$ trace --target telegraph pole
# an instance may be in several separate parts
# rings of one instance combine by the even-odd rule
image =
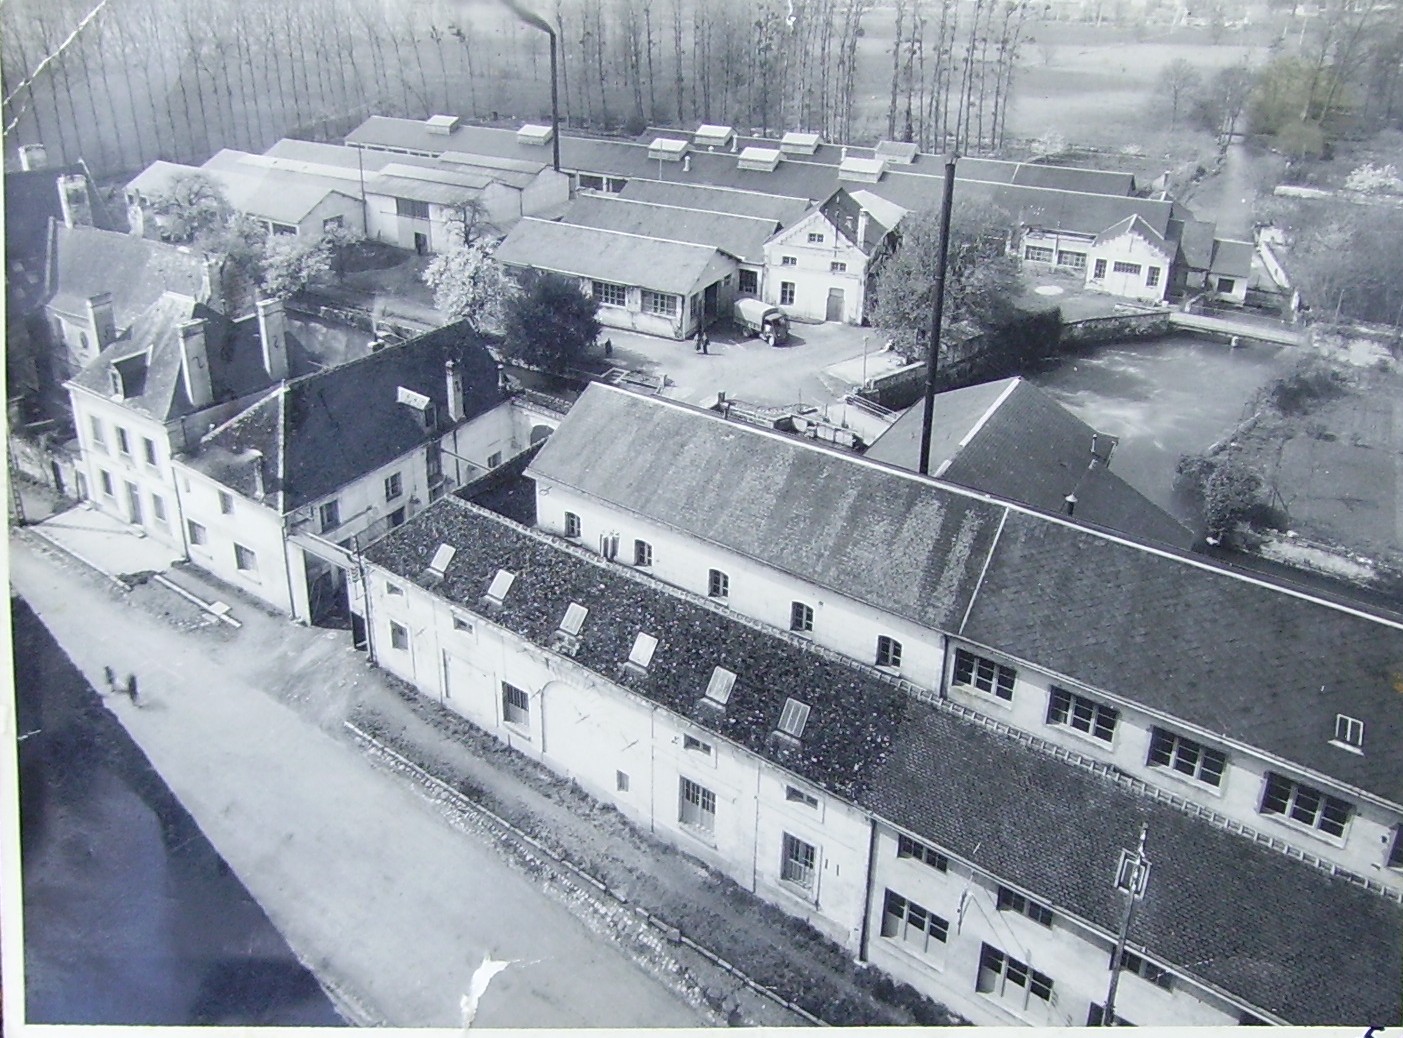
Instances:
[[[16,527],[24,527],[27,523],[27,519],[17,480],[17,471],[14,461],[12,448],[7,439],[6,447],[7,481],[10,493],[10,503],[11,519]]]
[[[1118,866],[1115,882],[1117,888],[1126,890],[1126,904],[1111,964],[1111,973],[1108,991],[1102,1015],[1101,1026],[1114,1026],[1114,1008],[1121,963],[1136,905],[1145,892],[1150,864],[1145,852],[1148,824],[1142,824],[1137,848],[1133,853],[1124,851]]]
[[[959,154],[952,151],[946,158],[944,179],[938,254],[933,283],[933,306],[927,366],[927,379],[919,460],[919,473],[929,476],[930,462],[930,443],[932,432],[934,404],[943,310],[944,286],[947,262],[956,162]]]

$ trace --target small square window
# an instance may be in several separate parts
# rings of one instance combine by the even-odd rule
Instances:
[[[650,543],[642,540],[634,540],[634,565],[641,567],[649,567],[653,565],[653,549]]]
[[[386,594],[393,597],[404,597],[404,590],[401,586],[387,582],[386,585]]]
[[[401,651],[408,651],[409,647],[409,633],[406,627],[391,620],[390,625],[391,645],[393,649]]]
[[[796,803],[810,808],[817,809],[819,805],[818,799],[812,795],[794,786],[786,786],[786,801],[790,803]]]
[[[846,262],[838,261],[834,261],[830,263],[830,273],[845,273],[847,270],[847,266]]]
[[[628,792],[630,787],[630,779],[628,774],[622,771],[616,771],[616,790],[620,792]]]
[[[454,631],[466,633],[472,633],[474,629],[473,624],[464,617],[454,614],[452,620],[452,626]]]
[[[400,497],[403,493],[402,480],[402,474],[398,473],[394,473],[387,477],[384,482],[385,496],[386,501],[391,501]]]
[[[893,638],[884,635],[877,638],[876,666],[883,667],[900,670],[902,658],[902,646],[900,642]]]
[[[796,601],[791,604],[790,630],[799,633],[813,633],[813,609],[805,603]]]
[[[564,519],[565,536],[568,538],[577,539],[581,537],[582,533],[582,524],[580,516],[572,512],[566,511]]]
[[[713,745],[691,735],[684,735],[683,742],[683,747],[685,751],[696,752],[704,755],[709,756],[713,753]]]
[[[219,504],[221,514],[228,515],[233,514],[234,508],[234,502],[231,494],[222,490],[218,492]]]
[[[720,599],[729,599],[729,578],[727,574],[721,571],[713,569],[709,571],[708,595],[713,598]]]
[[[807,239],[809,243],[823,243],[825,239],[825,235],[821,232],[808,232]]]
[[[503,681],[502,685],[503,695],[503,713],[504,719],[507,723],[524,726],[529,724],[529,694],[524,690]]]
[[[205,526],[193,520],[187,520],[187,528],[189,541],[193,545],[198,545],[202,546],[207,544],[207,531]]]
[[[501,452],[495,452],[489,456],[487,462],[489,469],[495,468],[501,465],[502,461],[502,456]]]
[[[322,504],[319,508],[319,516],[321,531],[324,533],[334,529],[340,525],[339,506],[339,501],[334,500]]]
[[[793,256],[781,256],[781,266],[797,266],[797,257]]]
[[[257,560],[256,553],[249,549],[236,543],[234,549],[236,568],[242,572],[257,573]]]

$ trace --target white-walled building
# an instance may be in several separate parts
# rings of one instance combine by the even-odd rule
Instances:
[[[1136,1024],[1320,1023],[1397,1017],[1402,910],[1395,899],[1367,890],[1115,777],[1111,772],[863,662],[818,650],[809,632],[751,618],[728,602],[676,588],[652,569],[659,556],[632,554],[627,529],[605,532],[602,555],[582,526],[568,525],[565,536],[525,527],[458,499],[448,498],[369,548],[354,605],[368,618],[373,659],[446,707],[556,771],[768,901],[809,922],[851,954],[913,985],[975,1023],[1080,1026],[1099,1017],[1125,899],[1114,887],[1123,852],[1133,852],[1143,825],[1151,870],[1130,930],[1115,1016]],[[957,557],[949,584],[964,599],[984,595]],[[763,433],[735,427],[728,437],[751,449]],[[538,506],[551,506],[561,484],[538,485]],[[974,552],[999,551],[994,538]]]
[[[288,381],[202,437],[176,465],[183,510],[183,542],[194,563],[300,620],[315,622],[345,607],[345,573],[353,547],[371,542],[445,494],[520,453],[532,443],[532,427],[501,386],[497,364],[477,337],[459,323],[344,364]]]

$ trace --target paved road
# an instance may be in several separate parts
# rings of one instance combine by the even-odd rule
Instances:
[[[181,633],[109,594],[95,592],[82,576],[46,560],[20,539],[11,540],[11,581],[89,679],[97,684],[104,664],[139,674],[142,706],[109,701],[146,755],[301,958],[317,973],[396,1027],[457,1027],[460,997],[484,954],[531,963],[509,968],[494,981],[478,1012],[478,1026],[611,1027],[698,1026],[706,1021],[481,843],[456,832],[408,787],[377,772],[353,748],[329,736],[262,691],[250,677],[269,666],[256,624],[223,641]]]

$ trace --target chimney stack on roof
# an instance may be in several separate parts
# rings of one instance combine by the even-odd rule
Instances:
[[[33,171],[46,169],[47,163],[47,157],[45,145],[38,143],[19,146],[18,153],[22,171]]]
[[[187,398],[197,409],[208,406],[213,401],[213,388],[208,362],[205,320],[197,319],[184,322],[178,327],[181,343],[182,375]]]
[[[1065,513],[1070,517],[1074,516],[1075,508],[1077,503],[1077,499],[1074,493],[1070,493],[1064,497]]]
[[[264,368],[270,379],[277,381],[286,380],[289,372],[286,339],[286,317],[284,300],[280,299],[258,300],[256,304],[257,316]]]
[[[465,412],[463,394],[463,384],[462,375],[457,371],[455,362],[450,359],[445,361],[445,373],[447,404],[447,412],[449,420],[455,423],[462,420]]]
[[[201,290],[202,300],[212,309],[221,313],[225,312],[223,300],[223,261],[220,257],[213,255],[206,255],[203,261],[203,274]]]
[[[93,226],[92,204],[88,192],[86,177],[81,174],[66,174],[56,179],[62,215],[65,225],[71,228],[82,226]]]
[[[251,460],[255,499],[262,500],[266,495],[266,491],[264,471],[264,454],[260,451],[254,449],[249,451],[249,456]]]
[[[690,172],[690,155],[685,155],[683,158],[683,172]]]
[[[858,249],[865,249],[865,245],[869,224],[869,214],[865,208],[860,208],[858,216],[856,236]]]
[[[97,352],[101,352],[116,339],[116,328],[113,296],[109,291],[92,296],[87,300],[86,305],[90,336]]]

